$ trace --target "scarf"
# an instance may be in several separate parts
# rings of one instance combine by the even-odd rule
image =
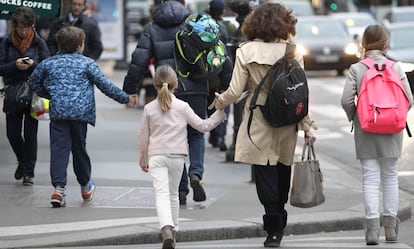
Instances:
[[[23,55],[30,46],[31,45],[34,38],[34,31],[31,31],[27,37],[22,39],[18,36],[16,32],[12,32],[12,42],[14,47]]]

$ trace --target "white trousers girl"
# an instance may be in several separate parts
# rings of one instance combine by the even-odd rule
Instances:
[[[379,204],[380,204],[380,188],[382,184],[383,196],[383,216],[389,216],[396,217],[397,215],[399,198],[398,181],[398,175],[397,164],[398,158],[382,158],[380,159],[362,159],[361,162],[363,169],[363,192],[365,207],[366,218],[369,219],[380,218]]]
[[[149,172],[153,179],[153,186],[155,190],[155,195],[156,207],[159,220],[160,228],[162,228],[167,225],[178,228],[179,203],[178,190],[181,178],[185,161],[185,155],[156,155],[149,158]]]

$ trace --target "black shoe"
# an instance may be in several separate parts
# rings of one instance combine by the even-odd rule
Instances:
[[[186,199],[187,194],[183,192],[179,192],[179,204],[182,205],[186,205],[187,203],[187,197]]]
[[[23,167],[21,163],[19,163],[16,169],[15,174],[14,176],[16,180],[18,180],[22,179],[23,175]]]
[[[271,247],[276,248],[280,247],[280,243],[282,239],[283,235],[275,233],[271,234],[269,234],[264,242],[264,247]]]
[[[190,184],[193,189],[193,200],[196,202],[201,202],[206,200],[206,194],[204,188],[203,188],[201,180],[199,176],[195,174],[194,174],[190,176]]]
[[[219,147],[220,151],[226,151],[227,149],[227,147],[225,143],[223,138],[219,138],[217,141],[217,142],[216,146]]]
[[[208,142],[209,140],[209,142],[212,146],[214,148],[218,147],[217,143],[217,139],[210,135]]]
[[[24,176],[23,179],[23,185],[28,186],[32,186],[33,184],[33,178],[29,176]]]

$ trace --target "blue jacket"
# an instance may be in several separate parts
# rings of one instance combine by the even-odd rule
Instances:
[[[36,66],[43,60],[50,56],[49,51],[45,42],[35,31],[35,35],[31,45],[30,46],[23,55],[12,45],[11,37],[7,36],[3,39],[0,45],[0,76],[3,76],[3,80],[5,85],[13,84],[21,82],[26,81]],[[34,60],[32,67],[27,70],[22,71],[17,68],[16,64],[16,60],[19,58],[25,57],[27,56]]]
[[[102,73],[94,60],[85,56],[78,52],[67,54],[58,54],[43,61],[35,69],[29,79],[29,83],[32,89],[40,96],[50,99],[49,115],[51,120],[72,120],[86,122],[94,126],[96,118],[96,113],[94,89],[95,84],[104,94],[120,103],[127,103],[129,99],[128,95],[116,86]]]

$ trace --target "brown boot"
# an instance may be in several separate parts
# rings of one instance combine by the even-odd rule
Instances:
[[[399,222],[400,222],[398,217],[386,216],[383,217],[383,222],[385,233],[385,237],[387,242],[394,242],[398,241],[398,230]]]
[[[166,225],[161,229],[162,241],[163,244],[162,249],[174,249],[175,247],[175,232],[173,227],[169,225]]]
[[[375,218],[373,219],[366,219],[366,244],[369,245],[378,245],[379,236],[380,232],[380,222],[379,218]]]

